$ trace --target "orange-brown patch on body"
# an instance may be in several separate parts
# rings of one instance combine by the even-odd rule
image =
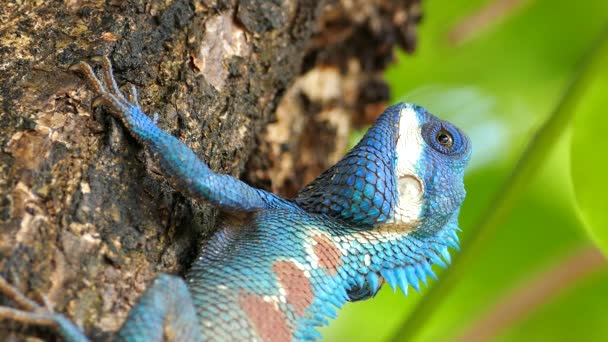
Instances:
[[[340,251],[336,245],[324,235],[316,235],[312,237],[316,243],[313,248],[313,250],[319,262],[319,266],[325,270],[332,275],[336,275],[338,271],[338,267],[342,265],[342,257]]]
[[[264,342],[280,342],[292,340],[292,332],[289,326],[284,313],[279,310],[279,308],[272,303],[265,301],[259,296],[251,294],[240,295],[239,304],[248,317],[255,331]]]
[[[302,316],[314,299],[314,294],[310,280],[303,271],[294,263],[290,261],[278,261],[273,264],[272,268],[278,278],[280,285],[286,290],[286,299],[294,308],[296,314]]]

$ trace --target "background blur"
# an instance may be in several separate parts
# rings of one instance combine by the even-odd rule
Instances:
[[[423,341],[468,340],[529,341],[608,341],[608,269],[597,250],[607,229],[601,208],[608,209],[606,182],[601,182],[608,164],[608,149],[603,149],[608,119],[601,119],[602,112],[606,116],[607,83],[595,82],[577,108],[574,121],[564,133],[555,137],[553,145],[538,174],[533,178],[515,208],[467,269],[459,274],[457,285],[425,322],[415,340]],[[460,218],[463,239],[469,234],[510,172],[535,131],[551,114],[579,67],[582,59],[591,49],[608,23],[608,0],[571,1],[567,0],[502,0],[480,1],[422,0],[424,19],[420,27],[419,45],[414,55],[400,55],[399,61],[387,74],[392,87],[393,102],[406,101],[421,104],[435,114],[455,123],[471,136],[473,143],[473,159],[466,178],[468,194]],[[328,341],[386,341],[405,320],[422,296],[432,292],[426,286],[420,295],[412,290],[407,298],[385,286],[376,299],[347,305],[330,327],[321,331]],[[598,78],[608,79],[608,58],[603,72]],[[598,142],[597,148],[584,147],[589,140]],[[576,145],[572,145],[573,126],[582,132],[574,132]],[[596,208],[586,212],[585,202]],[[579,111],[589,113],[585,122]]]

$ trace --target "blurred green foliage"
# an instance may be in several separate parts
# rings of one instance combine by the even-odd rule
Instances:
[[[578,68],[579,62],[608,23],[608,1],[599,0],[575,2],[560,0],[501,1],[520,4],[472,28],[472,36],[463,35],[456,44],[453,37],[462,23],[472,21],[470,16],[501,0],[475,1],[422,0],[425,17],[419,32],[420,44],[414,56],[401,55],[398,63],[387,75],[393,90],[393,102],[404,101],[421,104],[435,114],[460,126],[470,135],[473,143],[473,159],[465,181],[468,193],[461,215],[462,238],[466,239],[515,165],[517,160],[537,129],[551,114]],[[531,287],[533,283],[555,281],[546,274],[563,266],[578,268],[577,264],[567,263],[596,242],[608,250],[608,187],[604,179],[608,171],[608,141],[602,136],[608,123],[608,58],[594,69],[598,76],[574,112],[574,140],[570,129],[556,136],[538,174],[532,179],[506,220],[475,256],[475,261],[457,275],[458,282],[415,335],[415,341],[442,341],[458,339],[466,331],[480,328],[480,319],[495,311],[497,303],[510,301],[514,294]],[[573,276],[567,281],[558,278],[559,284],[544,284],[563,289],[537,303],[532,299],[503,326],[481,326],[492,331],[486,339],[504,341],[608,341],[608,268],[604,266],[589,274]],[[322,331],[327,341],[387,341],[403,323],[422,297],[432,292],[427,289],[406,298],[386,286],[374,300],[346,305],[336,321]]]
[[[598,72],[590,83],[585,95],[585,99],[577,113],[573,128],[571,159],[572,178],[577,202],[584,224],[591,236],[607,256],[608,254],[608,184],[607,180],[608,168],[608,139],[602,139],[603,134],[608,126],[608,116],[603,109],[608,102],[608,72]],[[603,57],[602,64],[606,64],[605,60],[608,60],[608,47],[604,50],[599,52]]]

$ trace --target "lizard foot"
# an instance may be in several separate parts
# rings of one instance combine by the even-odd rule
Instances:
[[[31,300],[24,295],[17,289],[11,285],[2,277],[0,277],[0,294],[13,302],[16,308],[4,306],[0,306],[0,322],[15,323],[30,327],[42,327],[54,330],[63,336],[69,341],[88,341],[79,328],[61,314],[54,313],[46,302],[44,307]]]
[[[80,62],[70,67],[69,70],[79,72],[83,74],[91,87],[98,96],[93,102],[93,106],[104,105],[111,110],[112,114],[119,116],[121,112],[129,111],[131,106],[139,107],[138,97],[136,88],[131,84],[128,88],[127,98],[123,95],[118,86],[113,75],[111,63],[107,56],[93,58],[96,60],[100,60],[102,68],[102,77],[98,78],[89,64],[85,62]]]
[[[111,62],[107,56],[103,56],[92,59],[101,63],[102,70],[101,77],[97,77],[90,64],[84,62],[80,62],[70,67],[69,70],[78,72],[83,75],[94,92],[96,96],[92,103],[92,107],[103,106],[115,117],[119,119],[130,129],[135,129],[135,130],[152,126],[156,127],[151,119],[144,114],[140,106],[136,87],[131,84],[127,85],[127,92],[124,94],[119,88],[114,77]]]

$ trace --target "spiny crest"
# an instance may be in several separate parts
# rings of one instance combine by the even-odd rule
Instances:
[[[420,282],[427,286],[427,276],[435,280],[438,279],[430,266],[434,263],[445,269],[451,262],[451,258],[448,250],[448,246],[458,250],[458,238],[454,229],[447,229],[444,236],[437,238],[435,244],[429,241],[421,251],[424,257],[414,263],[399,267],[389,268],[382,268],[379,272],[387,283],[388,283],[395,292],[398,287],[407,297],[408,293],[408,285],[418,292],[421,292]],[[375,277],[370,275],[376,273],[372,271],[367,277],[368,279]]]

